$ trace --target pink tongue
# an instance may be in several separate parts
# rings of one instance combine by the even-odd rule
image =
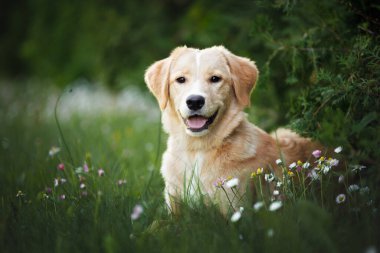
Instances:
[[[193,117],[187,119],[187,124],[189,128],[196,129],[202,128],[206,123],[207,122],[207,118],[202,117],[198,116]]]

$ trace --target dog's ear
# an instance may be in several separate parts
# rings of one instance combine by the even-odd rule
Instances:
[[[258,79],[259,72],[254,62],[247,58],[237,56],[233,54],[223,47],[219,45],[218,49],[221,50],[226,57],[230,70],[232,76],[233,86],[236,97],[239,104],[244,108],[250,105],[250,95]]]
[[[169,56],[168,58],[158,61],[153,64],[146,70],[144,79],[148,87],[153,94],[156,98],[159,104],[161,110],[165,110],[169,96],[169,76],[170,62],[171,60]]]

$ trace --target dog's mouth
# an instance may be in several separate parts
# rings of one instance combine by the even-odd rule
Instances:
[[[201,115],[197,115],[197,114],[189,116],[186,120],[185,118],[184,121],[189,130],[193,132],[200,132],[208,128],[214,121],[218,113],[218,109],[211,117],[205,117]]]

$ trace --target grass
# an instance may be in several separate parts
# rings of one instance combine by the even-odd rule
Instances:
[[[165,134],[159,142],[159,118],[149,117],[141,111],[121,111],[90,114],[73,114],[65,120],[61,120],[61,128],[72,158],[65,147],[52,114],[43,117],[46,99],[50,91],[42,91],[37,88],[20,89],[15,87],[9,100],[1,102],[0,127],[0,252],[7,252],[249,252],[369,252],[374,249],[379,250],[379,217],[377,209],[378,189],[371,177],[371,173],[364,173],[356,182],[361,186],[368,185],[371,191],[366,195],[346,192],[347,185],[338,191],[347,193],[347,201],[340,205],[335,202],[337,178],[334,174],[323,181],[323,208],[318,193],[319,187],[308,190],[307,194],[294,194],[293,199],[285,200],[282,208],[274,212],[269,211],[264,208],[257,212],[253,209],[251,200],[244,203],[245,209],[240,220],[234,223],[219,213],[216,206],[206,206],[202,203],[182,203],[181,214],[174,217],[167,212],[162,194],[164,185],[159,172],[160,158],[165,146]],[[145,210],[137,220],[131,220],[131,214],[136,204],[141,204]],[[59,146],[62,150],[52,157],[48,153],[52,146]],[[55,187],[53,181],[58,178],[66,178],[66,182]],[[91,170],[87,173],[79,170],[85,163]],[[66,166],[63,171],[56,168],[61,162]],[[58,115],[66,105],[63,101],[58,109]],[[104,170],[104,176],[97,175],[99,168]],[[47,188],[51,188],[52,192],[47,194]],[[127,180],[120,184],[118,180]],[[85,188],[79,187],[83,183]],[[370,199],[373,203],[368,205]]]

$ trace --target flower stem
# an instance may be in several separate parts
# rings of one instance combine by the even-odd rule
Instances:
[[[230,205],[234,211],[236,211],[232,204],[232,203],[229,197],[228,196],[227,192],[226,191],[222,185],[221,187],[225,194]]]

